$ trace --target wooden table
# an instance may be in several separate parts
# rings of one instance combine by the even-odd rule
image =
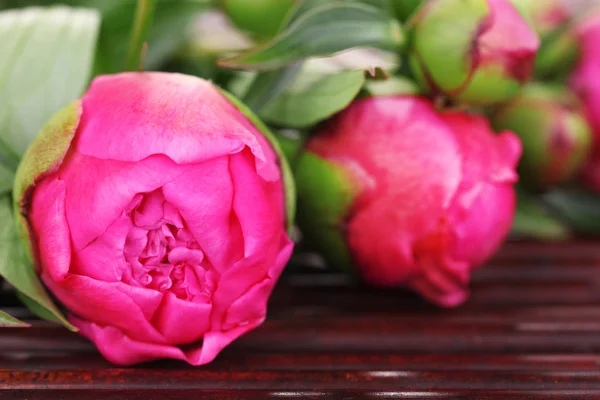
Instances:
[[[492,262],[473,276],[473,293],[469,302],[457,310],[442,310],[426,304],[410,293],[349,287],[341,276],[293,274],[285,277],[271,299],[269,320],[259,329],[246,335],[222,353],[213,364],[193,369],[180,362],[158,362],[135,368],[117,368],[104,361],[86,341],[50,323],[34,321],[33,328],[25,330],[9,329],[0,330],[0,399],[143,399],[338,399],[517,399],[600,399],[600,243],[575,242],[566,244],[514,243],[508,245]]]

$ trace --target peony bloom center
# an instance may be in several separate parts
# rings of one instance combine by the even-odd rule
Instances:
[[[166,200],[161,188],[149,193],[136,195],[125,212],[132,223],[127,235],[124,248],[124,256],[129,268],[125,268],[121,280],[130,285],[145,287],[162,292],[170,291],[180,299],[204,303],[210,302],[216,283],[218,275],[204,255],[199,244],[189,230],[178,210]]]

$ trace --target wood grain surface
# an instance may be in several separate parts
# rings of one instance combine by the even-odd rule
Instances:
[[[484,268],[474,274],[471,299],[462,307],[452,310],[439,309],[425,303],[416,296],[401,290],[381,290],[351,286],[343,276],[300,269],[285,276],[271,299],[268,320],[262,327],[244,336],[227,349],[211,365],[195,368],[173,361],[156,362],[134,368],[118,368],[104,361],[87,341],[51,323],[33,320],[31,329],[0,329],[0,399],[141,399],[393,399],[600,399],[600,243],[580,241],[569,243],[510,243]],[[3,308],[23,318],[31,318],[9,294],[0,296]]]

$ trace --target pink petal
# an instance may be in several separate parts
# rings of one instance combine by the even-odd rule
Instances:
[[[484,67],[488,61],[493,65],[499,62],[504,63],[504,68],[507,74],[520,82],[525,83],[531,75],[534,66],[536,53],[540,45],[540,41],[537,35],[509,0],[487,0],[490,10],[488,22],[490,27],[482,33],[477,42],[481,66]]]
[[[185,173],[163,187],[163,193],[168,202],[177,208],[208,260],[217,271],[221,272],[243,257],[243,240],[238,221],[232,211],[234,194],[229,169],[229,157],[222,157],[212,160],[206,161],[190,166]]]
[[[281,249],[276,258],[269,268],[268,276],[260,282],[253,286],[245,293],[229,303],[225,314],[217,311],[213,312],[213,329],[204,336],[202,347],[190,350],[186,354],[188,362],[193,365],[201,365],[212,361],[222,349],[243,334],[258,327],[264,321],[266,310],[266,305],[270,294],[277,280],[288,260],[293,249],[293,244],[285,234],[281,243]],[[216,330],[215,320],[224,321],[224,326]],[[215,300],[221,295],[227,295],[227,290],[221,290],[219,295],[215,294]],[[227,296],[226,302],[234,297]]]
[[[230,157],[230,168],[234,191],[233,208],[241,226],[244,243],[244,255],[248,256],[260,252],[263,247],[268,246],[271,241],[278,236],[285,225],[282,181],[267,182],[256,173],[253,156],[248,150]]]
[[[150,323],[139,305],[128,293],[137,289],[119,282],[113,283],[98,281],[85,276],[71,275],[59,281],[53,280],[48,275],[42,275],[44,282],[56,297],[73,313],[81,318],[90,320],[100,325],[109,325],[120,329],[139,340],[161,343],[165,342],[162,336]],[[160,302],[160,293],[149,289],[142,289],[144,294],[140,297],[147,303]]]
[[[125,73],[98,77],[92,83],[90,88],[83,98],[83,114],[78,134],[77,149],[80,153],[98,158],[125,161],[139,161],[155,154],[165,154],[177,163],[194,163],[241,151],[244,146],[249,146],[258,159],[266,166],[267,157],[265,147],[255,129],[237,109],[209,82],[195,77],[172,73],[146,72],[142,73]]]
[[[412,244],[419,238],[431,231],[452,201],[462,179],[460,148],[453,133],[440,118],[430,102],[420,98],[395,96],[366,99],[357,101],[326,125],[320,135],[309,143],[309,148],[324,157],[346,167],[349,173],[359,170],[365,171],[354,176],[359,182],[370,176],[351,211],[352,216],[347,227],[347,239],[356,260],[369,280],[378,283],[403,281],[414,269],[411,252]],[[345,159],[350,159],[359,166],[347,164]]]
[[[263,253],[259,255],[255,255],[243,259],[227,270],[220,278],[218,287],[213,296],[212,330],[218,330],[227,329],[222,326],[225,316],[232,304],[242,297],[256,285],[263,281],[268,277],[272,279],[274,285],[290,257],[293,249],[293,244],[289,238],[284,233],[279,240],[272,240],[270,248],[265,248]]]
[[[129,216],[121,214],[113,224],[99,237],[82,249],[74,252],[70,272],[74,274],[87,276],[94,279],[107,282],[115,282],[120,281],[123,275],[123,271],[128,268],[128,264],[124,256],[124,247],[126,238],[131,227],[131,220]]]
[[[513,185],[518,179],[515,169],[522,150],[520,139],[510,131],[495,136],[485,117],[462,113],[446,113],[441,116],[454,131],[461,145],[464,162],[463,171],[464,178],[454,204],[448,213],[456,239],[457,245],[452,253],[454,258],[467,261],[474,267],[483,262],[494,253],[501,244],[511,227],[514,214],[516,200]]]
[[[73,152],[67,159],[61,168],[59,175],[64,181],[68,190],[66,194],[66,206],[67,216],[74,248],[78,250],[83,248],[106,231],[111,224],[117,219],[132,201],[138,193],[146,193],[151,192],[185,172],[185,167],[178,166],[171,160],[165,156],[155,155],[137,163],[129,162],[108,161]]]
[[[145,228],[146,229],[156,229],[158,224],[164,217],[163,207],[165,200],[161,190],[156,190],[143,197],[142,201],[133,214],[133,221],[136,226]]]
[[[512,225],[516,204],[516,196],[512,185],[496,185],[485,183],[480,194],[469,210],[468,216],[455,226],[457,242],[461,244],[455,248],[454,256],[458,259],[467,260],[475,266],[480,265],[496,252],[509,232]]]
[[[422,275],[417,278],[414,278],[410,283],[410,287],[431,302],[441,307],[445,307],[450,308],[458,306],[465,302],[468,298],[470,292],[467,286],[458,286],[449,288],[445,291],[440,291],[435,282],[431,280],[431,275]]]
[[[116,327],[110,326],[102,326],[90,321],[78,318],[72,315],[69,318],[72,324],[79,328],[82,335],[94,342],[98,349],[107,360],[115,364],[126,366],[162,358],[185,359],[185,356],[181,350],[175,346],[146,342],[134,339]]]
[[[168,255],[168,261],[172,264],[176,264],[184,261],[191,265],[195,266],[199,266],[202,262],[204,258],[203,252],[200,250],[191,249],[184,247],[178,247],[171,250]]]
[[[205,335],[201,346],[186,351],[186,361],[190,364],[195,366],[207,364],[214,360],[221,351],[232,342],[242,335],[258,327],[263,321],[258,319],[250,324],[233,329],[229,331],[210,331]]]
[[[54,176],[45,179],[37,186],[33,196],[31,210],[29,217],[36,235],[38,255],[43,272],[44,271],[55,280],[61,280],[68,273],[71,260],[71,248],[69,231],[65,213],[65,183]]]
[[[179,345],[188,344],[202,339],[202,336],[210,329],[210,317],[212,306],[209,304],[202,304],[180,299],[176,297],[173,293],[166,292],[161,305],[152,322],[155,327],[164,337],[167,342],[173,345]]]

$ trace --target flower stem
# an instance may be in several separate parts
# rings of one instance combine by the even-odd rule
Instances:
[[[157,0],[137,0],[137,5],[127,54],[124,69],[126,71],[135,71],[143,69],[143,58],[144,46],[153,18]]]

